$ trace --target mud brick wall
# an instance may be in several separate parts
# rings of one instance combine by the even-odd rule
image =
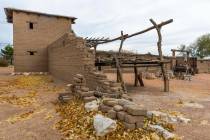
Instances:
[[[29,14],[22,12],[18,12],[14,11],[13,14],[13,18],[14,40],[13,45],[14,43],[14,64],[15,72],[47,72],[48,70],[48,59],[47,46],[54,41],[62,36],[64,33],[72,31],[71,26],[71,19],[63,18],[52,17],[41,15],[33,14]],[[35,23],[33,25],[34,29],[30,29],[29,27],[29,22]],[[35,55],[30,55],[28,51],[36,51]]]
[[[197,63],[198,73],[210,73],[210,60],[197,60]]]
[[[95,64],[95,56],[94,51],[90,49],[85,46],[85,42],[82,38],[76,37],[74,34],[68,33],[66,34],[65,34],[60,38],[49,45],[48,50],[48,61],[49,67],[48,67],[50,75],[51,74],[57,78],[68,82],[73,83],[73,78],[76,74],[80,74],[85,76],[87,86],[91,89],[94,90],[98,90],[107,93],[119,94],[123,91],[122,90],[120,85],[114,82],[108,80],[106,76],[101,72],[96,71],[94,64]]]
[[[66,81],[71,82],[73,81],[73,77],[74,75],[79,73],[81,74],[85,74],[87,68],[89,67],[93,67],[94,65],[94,56],[93,51],[86,47],[84,47],[84,40],[75,36],[72,34],[66,34],[53,43],[48,47],[48,62],[49,66],[48,68],[50,73],[54,76],[60,79]]]

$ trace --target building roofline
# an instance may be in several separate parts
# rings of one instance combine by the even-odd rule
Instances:
[[[25,13],[34,14],[46,16],[51,17],[55,17],[62,18],[71,19],[73,24],[74,24],[76,19],[78,18],[74,17],[61,15],[51,14],[40,12],[28,10],[19,9],[15,8],[7,7],[8,8],[4,8],[5,13],[7,18],[7,22],[9,23],[13,23],[13,11],[21,12]]]

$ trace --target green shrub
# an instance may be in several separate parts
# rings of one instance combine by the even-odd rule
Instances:
[[[7,67],[8,65],[8,61],[4,59],[1,59],[0,57],[0,67]]]

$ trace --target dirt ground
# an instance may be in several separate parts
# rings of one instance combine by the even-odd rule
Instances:
[[[50,89],[44,89],[43,85],[38,85],[34,87],[30,88],[26,87],[18,87],[10,85],[13,80],[21,76],[12,76],[8,75],[13,71],[13,68],[0,68],[0,97],[10,97],[3,104],[0,100],[0,140],[56,140],[61,139],[60,133],[54,128],[54,124],[58,121],[58,116],[55,111],[54,103],[55,103],[59,92],[64,90],[62,85],[51,83],[46,84]],[[27,101],[27,97],[23,99],[19,98],[12,98],[13,94],[18,97],[22,97],[26,96],[31,92],[35,92],[37,95],[30,97]],[[28,100],[33,100],[34,102],[27,104]],[[26,104],[26,106],[23,105]]]
[[[145,107],[149,110],[160,110],[178,111],[182,113],[187,118],[191,119],[193,121],[188,124],[180,124],[176,125],[176,129],[175,133],[177,134],[185,140],[210,140],[210,113],[209,108],[210,110],[210,74],[198,74],[192,78],[192,81],[176,80],[170,80],[170,92],[166,93],[162,92],[163,90],[163,81],[159,79],[151,80],[144,80],[145,87],[133,87],[134,81],[134,75],[126,72],[123,76],[128,88],[129,94],[133,99],[137,103]],[[180,105],[180,102],[188,102],[197,103],[203,106],[203,108],[197,107],[191,107]],[[114,80],[116,79],[116,75],[112,73],[107,73],[108,78]]]
[[[55,106],[54,104],[57,100],[58,93],[63,92],[66,83],[63,83],[59,81],[49,81],[46,86],[41,84],[34,87],[34,88],[11,85],[11,81],[13,81],[21,76],[9,76],[13,69],[11,66],[10,68],[0,68],[0,98],[4,99],[5,103],[0,101],[0,140],[56,140],[62,138],[61,134],[54,128],[55,123],[59,120],[59,117],[55,110]],[[210,140],[210,110],[209,112],[210,104],[210,74],[199,74],[193,77],[192,81],[174,80],[170,80],[170,92],[166,93],[162,92],[163,81],[159,79],[151,80],[144,80],[145,87],[133,87],[134,76],[128,73],[123,75],[129,91],[129,95],[133,98],[135,102],[145,107],[149,110],[156,110],[163,109],[161,110],[180,111],[186,118],[190,118],[192,122],[188,124],[177,124],[175,133],[185,140]],[[202,107],[188,107],[181,104],[186,102],[197,103]],[[109,79],[115,79],[115,74],[111,73],[107,73]],[[23,96],[24,100],[18,98]],[[28,94],[30,93],[36,93],[34,94]],[[12,96],[15,95],[15,98]]]

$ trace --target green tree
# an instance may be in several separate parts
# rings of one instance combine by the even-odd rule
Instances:
[[[210,56],[210,34],[207,34],[203,35],[197,39],[194,43],[189,46],[188,48],[191,49],[192,53],[194,53],[194,55],[199,56],[197,57],[203,58],[207,56]]]
[[[2,49],[1,50],[1,54],[6,60],[10,61],[11,65],[12,64],[13,58],[13,49],[12,45],[9,44],[7,45]]]

